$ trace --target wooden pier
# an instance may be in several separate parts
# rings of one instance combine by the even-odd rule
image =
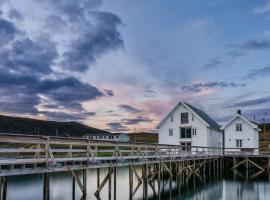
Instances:
[[[109,189],[108,195],[108,199],[117,199],[116,189],[117,175],[117,168],[121,166],[127,166],[129,169],[129,199],[131,200],[140,186],[143,186],[143,198],[147,199],[148,190],[150,185],[155,194],[160,195],[160,182],[165,176],[168,177],[171,188],[172,179],[176,178],[179,185],[184,175],[187,178],[191,176],[201,177],[206,173],[218,173],[228,167],[234,170],[239,168],[243,168],[247,170],[253,167],[259,172],[270,170],[270,152],[263,152],[258,149],[246,152],[239,149],[229,149],[192,146],[191,148],[175,145],[168,145],[133,143],[121,143],[102,141],[97,141],[79,138],[69,138],[38,136],[0,134],[0,200],[5,200],[7,195],[8,178],[11,176],[39,173],[43,173],[43,200],[49,200],[50,192],[50,174],[61,171],[69,171],[72,176],[73,199],[75,199],[75,186],[78,185],[81,191],[82,199],[86,199],[87,195],[87,169],[97,169],[97,188],[95,194],[98,200],[103,187],[107,184]],[[107,168],[108,172],[104,179],[100,180],[100,168]],[[153,181],[158,181],[158,188],[155,188]],[[138,179],[138,185],[134,185],[134,178]],[[78,176],[78,171],[82,171],[82,176]]]

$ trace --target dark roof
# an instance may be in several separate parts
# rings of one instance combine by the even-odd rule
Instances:
[[[189,104],[185,102],[186,105],[189,106],[190,110],[191,109],[208,124],[209,124],[210,127],[214,129],[219,130],[221,126],[214,120],[208,115],[203,111],[196,107]]]

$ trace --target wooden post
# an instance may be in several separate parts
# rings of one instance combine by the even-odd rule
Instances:
[[[87,169],[84,169],[83,172],[83,199],[86,199],[87,189]]]
[[[109,167],[109,174],[110,174],[109,178],[108,182],[109,180],[108,191],[109,189],[108,194],[108,199],[111,200],[111,179],[112,169],[113,168]]]
[[[170,180],[169,184],[170,190],[170,200],[172,197],[172,175],[171,173],[170,175]],[[171,161],[170,160],[169,165],[169,169],[172,174],[172,166]]]
[[[129,200],[132,200],[133,198],[133,171],[131,165],[129,165]]]
[[[160,200],[161,198],[160,184],[161,178],[161,161],[159,161],[158,166],[158,199]]]
[[[6,200],[7,194],[7,177],[0,177],[0,200]]]
[[[72,175],[72,200],[75,200],[75,193],[76,195],[75,188],[75,179]]]
[[[97,168],[97,188],[99,188],[100,184],[100,168]]]
[[[143,199],[146,200],[148,199],[148,195],[147,197],[148,193],[148,168],[147,164],[143,164],[142,166],[142,170],[143,184]]]
[[[49,173],[43,173],[43,200],[49,200],[50,194],[50,186]]]
[[[117,197],[116,193],[117,185],[116,186],[117,182],[117,170],[115,166],[113,172],[114,170],[114,200],[116,200],[116,195]]]

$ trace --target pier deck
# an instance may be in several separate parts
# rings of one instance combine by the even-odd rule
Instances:
[[[170,145],[135,143],[120,143],[108,141],[98,141],[80,138],[49,137],[45,136],[17,135],[0,134],[0,200],[5,200],[6,195],[7,181],[9,176],[33,174],[38,173],[42,173],[44,178],[44,200],[49,200],[49,174],[61,171],[69,171],[73,178],[73,188],[75,188],[74,184],[77,183],[83,194],[82,199],[86,199],[87,169],[97,169],[98,188],[95,194],[98,197],[102,189],[108,181],[110,186],[111,176],[116,176],[117,167],[124,166],[128,166],[130,173],[129,179],[130,191],[133,191],[133,175],[143,184],[144,190],[146,190],[150,180],[157,179],[159,183],[161,174],[167,173],[171,178],[181,176],[188,176],[195,175],[199,177],[206,171],[213,172],[222,170],[228,166],[233,170],[242,166],[247,169],[253,167],[260,171],[269,171],[270,167],[270,152],[264,152],[257,149],[249,149],[247,152],[242,149],[227,149],[215,147],[207,147]],[[108,168],[108,174],[100,183],[99,168]],[[83,172],[82,179],[76,174],[79,169]],[[138,168],[141,168],[141,175],[139,175]],[[144,191],[145,195],[148,191]],[[114,187],[117,187],[115,182]],[[132,194],[129,199],[132,199]]]

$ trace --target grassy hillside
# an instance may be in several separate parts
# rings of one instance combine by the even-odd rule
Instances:
[[[26,134],[33,135],[44,135],[55,136],[57,132],[58,137],[59,136],[67,136],[78,137],[82,136],[86,134],[97,133],[109,133],[106,131],[102,130],[91,127],[75,122],[66,122],[46,121],[27,118],[13,117],[0,115],[0,133]]]
[[[150,133],[142,132],[140,133],[132,133],[128,134],[129,138],[130,138],[130,142],[148,143],[158,143],[158,134],[154,133]]]

